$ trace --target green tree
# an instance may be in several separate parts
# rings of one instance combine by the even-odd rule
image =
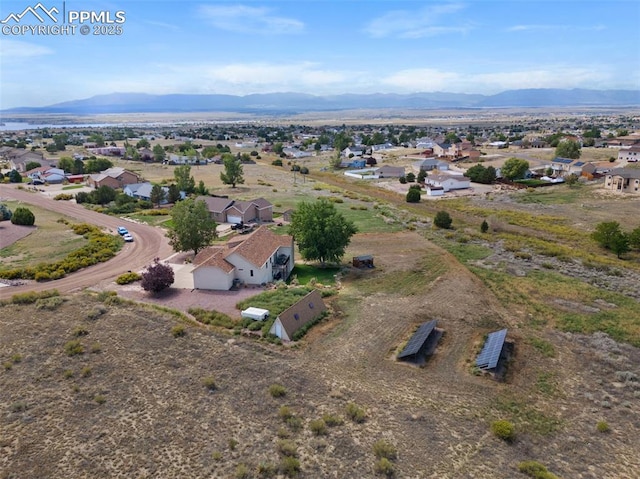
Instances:
[[[565,178],[565,183],[570,186],[573,186],[577,184],[579,180],[579,177],[574,173],[572,173]]]
[[[192,194],[195,190],[195,179],[190,175],[191,167],[188,165],[177,166],[174,170],[174,176],[177,186],[180,191],[183,191],[187,194]]]
[[[339,153],[352,143],[353,140],[346,132],[342,131],[336,134],[333,141],[333,146]]]
[[[71,169],[71,173],[75,175],[84,173],[84,161],[78,158],[74,160],[73,165]]]
[[[284,146],[282,142],[278,142],[273,145],[273,152],[278,155],[281,155],[283,152]]]
[[[33,161],[29,161],[31,162],[27,162],[25,166],[25,171],[29,171],[33,169],[38,168],[42,166],[41,163]]]
[[[91,158],[86,162],[85,167],[85,172],[89,174],[94,173],[98,173],[113,167],[113,163],[109,160],[105,158]]]
[[[502,176],[510,180],[515,180],[524,178],[526,173],[529,168],[529,164],[526,160],[512,157],[506,161],[501,169]]]
[[[9,172],[8,176],[11,183],[22,183],[23,178],[17,170],[14,169]]]
[[[154,184],[151,190],[150,195],[150,200],[154,205],[159,206],[162,201],[166,199],[166,193],[162,187],[158,184]]]
[[[103,135],[98,133],[93,133],[88,137],[89,142],[95,142],[97,146],[97,147],[101,147],[105,146],[105,143]]]
[[[406,195],[406,202],[411,203],[416,203],[420,202],[421,198],[421,194],[420,189],[416,188],[409,188],[409,189]]]
[[[611,245],[611,251],[615,253],[620,260],[621,255],[629,251],[630,251],[630,243],[628,235],[623,232],[619,233],[612,238]]]
[[[412,183],[416,181],[416,177],[414,173],[412,172],[410,172],[406,174],[406,178],[407,182]]]
[[[448,132],[445,136],[445,142],[450,144],[454,144],[459,143],[462,141],[459,137],[455,132]]]
[[[219,174],[222,182],[235,188],[237,184],[244,184],[243,171],[243,166],[242,168],[241,160],[229,154],[223,154],[223,161],[224,171]]]
[[[10,219],[12,224],[21,225],[32,226],[35,222],[35,217],[33,213],[28,208],[24,207],[17,207]]]
[[[486,220],[482,220],[484,221],[481,224],[480,229],[482,233],[486,233],[488,231],[489,227],[489,226]]]
[[[152,150],[154,157],[154,161],[158,162],[162,162],[164,161],[166,157],[166,153],[164,149],[160,144],[155,144]]]
[[[298,245],[302,257],[306,260],[318,260],[323,264],[327,262],[339,262],[344,254],[352,236],[358,231],[355,225],[338,212],[335,206],[324,197],[313,202],[301,202],[292,216],[290,231]]]
[[[490,184],[494,182],[496,178],[496,173],[495,168],[491,166],[487,167],[480,164],[477,164],[467,169],[467,170],[463,175],[467,177],[472,181],[476,183],[486,184]]]
[[[629,233],[628,237],[629,239],[629,246],[635,249],[640,249],[640,227],[637,227]]]
[[[168,186],[168,195],[167,199],[169,203],[174,203],[178,202],[181,198],[180,191],[177,186],[178,185],[172,184]]]
[[[6,221],[11,219],[13,213],[12,212],[6,205],[2,204],[0,204],[0,221]]]
[[[418,174],[417,177],[417,182],[420,183],[424,183],[427,177],[427,173],[425,170],[421,169]]]
[[[194,193],[200,196],[205,196],[209,195],[209,192],[208,187],[207,189],[203,180],[200,180],[197,187],[196,187]]]
[[[598,224],[591,236],[598,244],[606,249],[612,249],[614,242],[619,235],[624,234],[620,228],[620,224],[616,221],[612,221],[610,222],[603,222]]]
[[[149,148],[150,146],[150,142],[146,139],[143,138],[136,143],[136,148],[138,149],[145,148]]]
[[[57,167],[68,173],[71,173],[74,165],[74,161],[72,158],[68,157],[62,157],[58,160],[57,165]]]
[[[435,216],[433,221],[435,226],[444,229],[449,229],[452,223],[452,219],[448,212],[444,211],[439,211]]]
[[[104,205],[113,201],[114,201],[117,195],[116,191],[111,187],[106,185],[102,185],[95,190],[90,193],[92,203],[97,204]]]
[[[574,140],[568,139],[564,139],[558,143],[555,152],[556,157],[567,158],[572,159],[576,159],[580,158],[581,154],[581,150],[580,143]]]
[[[177,251],[188,251],[193,250],[194,255],[203,248],[209,245],[217,236],[216,227],[216,223],[211,217],[205,201],[200,200],[186,199],[175,204],[171,210],[171,214],[173,226],[167,233],[171,246]]]

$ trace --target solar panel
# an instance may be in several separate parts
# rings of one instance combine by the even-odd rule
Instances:
[[[427,338],[431,333],[437,324],[437,320],[432,320],[422,324],[416,331],[409,340],[407,344],[400,354],[397,357],[398,359],[413,355],[419,352],[419,351],[425,342]]]
[[[489,334],[482,350],[476,360],[476,365],[482,369],[492,369],[496,367],[498,363],[507,333],[507,329],[503,329]]]
[[[584,162],[577,162],[573,165],[576,166],[582,166],[586,163]]]

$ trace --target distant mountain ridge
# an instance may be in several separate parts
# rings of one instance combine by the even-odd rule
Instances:
[[[87,99],[69,101],[43,107],[25,107],[2,110],[0,113],[64,114],[145,113],[224,112],[285,114],[321,111],[393,109],[433,109],[498,108],[521,107],[525,108],[552,107],[619,107],[640,106],[640,90],[537,89],[521,89],[505,91],[494,95],[468,94],[440,92],[402,94],[387,93],[326,95],[322,96],[292,92],[257,94],[241,96],[221,94],[174,94],[158,95],[139,93],[115,93],[95,96]]]

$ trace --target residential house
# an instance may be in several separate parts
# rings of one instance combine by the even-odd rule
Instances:
[[[269,222],[273,221],[273,205],[267,200],[263,198],[247,201],[238,201],[224,197],[201,196],[197,199],[205,201],[212,218],[218,223],[230,223],[235,224],[253,222]]]
[[[564,158],[560,157],[555,157],[550,164],[555,176],[563,176],[572,174],[581,175],[583,168],[586,164],[586,162],[575,159]]]
[[[346,158],[361,157],[363,156],[365,152],[363,148],[361,147],[354,146],[350,146],[341,151],[341,155]]]
[[[433,158],[426,158],[426,159],[415,162],[412,166],[415,171],[432,171],[436,169],[443,171],[449,169],[449,165],[447,162]]]
[[[124,193],[131,197],[138,199],[147,201],[151,201],[151,192],[154,186],[149,182],[144,182],[142,183],[138,183],[126,185],[123,189],[123,193]],[[160,204],[168,204],[168,197],[169,189],[167,186],[163,186],[162,189],[164,193],[164,198],[160,202]],[[181,192],[181,196],[184,200],[184,192]]]
[[[55,160],[46,160],[41,152],[34,152],[21,148],[3,147],[2,152],[0,152],[0,158],[10,163],[11,169],[15,169],[20,172],[26,172],[26,165],[31,162],[36,162],[41,164],[39,165],[50,167],[55,166]]]
[[[584,177],[589,180],[593,180],[597,173],[597,166],[593,163],[588,163],[583,166],[583,167],[581,171],[580,176]]]
[[[320,291],[314,289],[293,305],[278,315],[271,328],[270,333],[278,337],[284,341],[289,341],[293,340],[294,334],[305,325],[317,319],[328,310],[322,299]]]
[[[140,160],[143,161],[147,162],[149,161],[153,161],[155,157],[153,151],[147,148],[142,148],[138,150],[139,157],[140,155]]]
[[[192,271],[195,289],[218,290],[229,290],[236,284],[260,285],[281,279],[285,280],[289,277],[294,265],[294,250],[293,237],[289,235],[277,235],[263,225],[245,237],[240,236],[232,239],[225,246],[211,246],[199,252],[194,259],[193,263],[195,267]]]
[[[308,151],[304,151],[294,147],[286,147],[288,148],[283,148],[283,153],[289,158],[293,158],[295,159],[300,158],[311,157],[312,156],[312,152]]]
[[[37,180],[45,183],[52,184],[60,184],[64,182],[66,178],[63,170],[58,168],[51,168],[46,166],[42,166],[28,171],[25,175],[32,180]]]
[[[394,148],[394,144],[388,142],[387,143],[372,145],[371,148],[372,153],[376,152],[389,150]]]
[[[443,187],[441,186],[436,186],[428,184],[424,187],[426,188],[426,192],[428,196],[443,196],[445,191]]]
[[[443,188],[445,193],[446,192],[453,190],[463,189],[470,188],[470,179],[461,175],[456,175],[438,174],[436,175],[429,175],[425,180],[428,185],[433,186],[439,186]]]
[[[605,177],[604,188],[608,190],[626,193],[640,194],[640,169],[624,168],[617,168],[608,172]]]
[[[174,154],[170,154],[168,158],[163,162],[173,165],[200,165],[200,159],[194,156],[183,156]]]
[[[632,147],[624,148],[620,149],[618,153],[618,161],[634,162],[638,162],[640,159],[640,146],[630,146]]]
[[[113,156],[124,157],[126,153],[126,147],[108,146],[103,146],[105,147],[89,148],[88,147],[88,151],[94,154],[106,156]]]
[[[399,167],[387,165],[383,165],[385,166],[380,167],[375,170],[375,174],[376,174],[378,178],[399,178],[405,176],[405,167]]]
[[[112,167],[98,174],[89,175],[89,184],[95,188],[98,188],[105,185],[115,189],[119,188],[123,188],[127,185],[131,184],[140,183],[140,176],[133,172],[127,170],[121,167]]]

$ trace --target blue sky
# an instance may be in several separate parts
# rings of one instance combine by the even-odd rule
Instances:
[[[121,35],[60,35],[0,34],[0,109],[22,106],[40,106],[114,92],[244,94],[289,91],[316,94],[439,91],[490,94],[516,88],[553,88],[640,89],[640,3],[634,0],[494,1],[474,0],[446,2],[434,1],[297,0],[285,1],[170,1],[66,0],[65,11],[83,11],[126,12]],[[39,3],[1,0],[0,21]],[[40,25],[30,12],[21,19],[18,25]],[[62,9],[62,0],[42,1],[42,7]],[[1,26],[18,26],[12,18]]]

